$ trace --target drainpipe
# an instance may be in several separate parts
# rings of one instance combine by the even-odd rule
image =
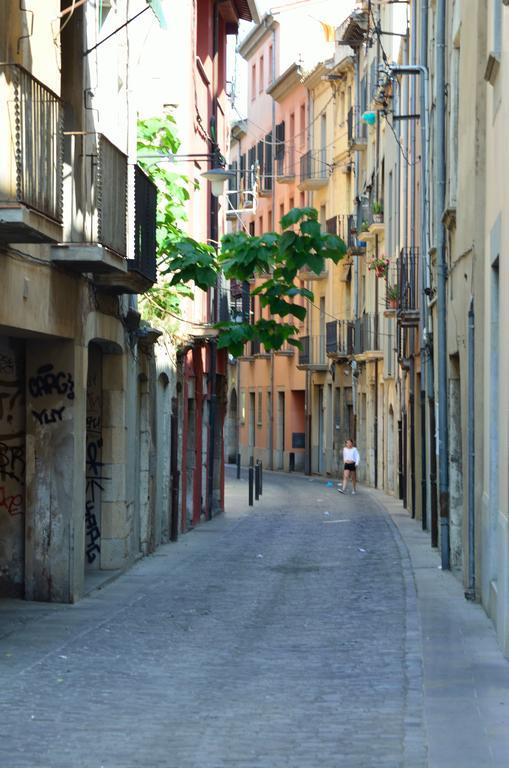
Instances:
[[[449,448],[447,388],[447,357],[446,284],[447,279],[445,230],[442,220],[445,204],[446,176],[445,145],[445,62],[446,0],[437,0],[435,45],[436,49],[436,115],[435,138],[435,200],[437,265],[438,357],[438,389],[439,393],[438,414],[439,497],[440,509],[440,536],[442,569],[450,570],[449,523]]]
[[[464,597],[470,600],[475,600],[475,359],[475,324],[474,299],[472,296],[468,314],[468,335],[467,339],[468,351],[468,410],[469,414],[467,432],[468,476],[467,507],[468,521],[468,587]]]
[[[430,423],[434,415],[432,404],[433,391],[432,386],[433,375],[427,356],[428,329],[429,321],[427,307],[427,298],[430,283],[429,278],[430,270],[429,257],[428,214],[428,180],[429,176],[428,159],[429,126],[428,85],[429,76],[427,66],[420,64],[411,64],[407,65],[395,65],[391,67],[392,73],[396,75],[419,75],[421,79],[420,96],[421,157],[420,212],[420,226],[421,234],[420,238],[422,294],[421,299],[421,361],[425,361],[427,369],[426,384],[430,401]],[[427,22],[422,30],[422,39],[426,41],[421,43],[425,50],[427,43]],[[423,16],[421,20],[421,25],[427,15],[427,6],[423,3]],[[430,438],[434,433],[434,429],[430,428]],[[422,407],[423,394],[421,389],[421,409]],[[429,452],[433,457],[433,445]]]

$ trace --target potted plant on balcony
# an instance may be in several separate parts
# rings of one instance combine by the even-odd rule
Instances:
[[[386,291],[386,296],[388,307],[392,309],[397,309],[399,305],[399,297],[400,293],[398,284],[394,284],[392,285],[388,285]]]
[[[373,222],[375,224],[383,224],[383,206],[382,202],[376,201],[372,204]]]
[[[369,265],[369,269],[374,271],[377,278],[382,278],[386,277],[388,269],[389,264],[389,260],[384,257],[375,257],[370,261]]]

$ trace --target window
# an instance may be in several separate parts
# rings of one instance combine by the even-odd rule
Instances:
[[[272,142],[272,131],[265,136],[264,155],[264,175],[262,187],[266,191],[272,191],[273,173],[272,150],[273,147]]]
[[[326,231],[326,206],[321,204],[320,209],[319,220],[321,231],[324,232]]]
[[[258,220],[258,233],[259,235],[263,234],[263,216],[260,216]]]
[[[292,196],[289,201],[289,210],[293,209],[295,206],[294,198]]]
[[[274,69],[273,50],[273,46],[271,45],[269,46],[268,57],[268,83],[272,83],[274,79]]]
[[[252,64],[251,73],[251,100],[254,100],[256,97],[256,64]]]
[[[345,119],[345,92],[346,91],[342,90],[340,95],[339,112],[339,122],[341,126],[344,123]]]
[[[262,426],[262,418],[263,398],[263,394],[260,390],[258,393],[257,415],[257,424],[259,427]]]
[[[244,424],[246,419],[246,393],[245,391],[241,391],[240,408],[240,420],[242,424]]]
[[[301,208],[306,206],[305,196],[305,192],[301,190],[300,195],[300,206]]]
[[[268,213],[267,224],[267,228],[269,232],[273,232],[273,217],[272,210],[269,210]]]
[[[281,203],[279,207],[279,220],[280,222],[284,215],[284,203]]]
[[[305,143],[306,131],[306,105],[302,104],[300,108],[300,124],[299,128],[300,140],[300,144],[302,147]]]
[[[260,57],[259,66],[259,93],[262,93],[264,89],[264,57],[262,56]]]
[[[293,112],[290,116],[290,123],[288,147],[288,165],[289,175],[295,175],[295,116]]]

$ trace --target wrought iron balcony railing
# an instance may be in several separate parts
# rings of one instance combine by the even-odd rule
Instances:
[[[403,248],[399,255],[397,267],[399,294],[399,307],[402,312],[418,312],[420,307],[419,294],[420,278],[419,269],[420,265],[418,248]]]
[[[128,163],[127,156],[111,143],[104,135],[95,133],[83,134],[67,134],[65,149],[66,162],[70,167],[66,178],[65,215],[66,242],[72,244],[91,244],[102,245],[124,259],[127,255],[127,209]]]
[[[329,168],[326,159],[326,149],[321,149],[317,151],[310,150],[303,155],[300,160],[300,179],[301,183],[308,181],[316,181],[326,183],[329,177]]]
[[[328,322],[326,325],[326,353],[342,357],[346,357],[353,354],[354,350],[354,324],[350,321],[342,320]]]
[[[16,204],[24,205],[58,223],[62,223],[63,129],[61,101],[57,95],[21,66],[13,64],[0,64],[0,121],[2,140],[0,144],[0,206]]]
[[[364,314],[355,321],[354,332],[354,354],[362,354],[366,352],[371,352],[380,351],[382,346],[381,342],[379,325],[380,321],[378,314]]]
[[[157,279],[156,246],[157,189],[155,185],[137,164],[134,169],[135,177],[135,228],[134,259],[128,259],[128,268],[139,273],[144,278],[153,284]]]
[[[326,369],[328,364],[328,360],[326,354],[326,335],[319,335],[315,336],[301,336],[300,340],[302,347],[299,351],[298,365],[311,368]]]

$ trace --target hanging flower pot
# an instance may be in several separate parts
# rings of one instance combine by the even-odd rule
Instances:
[[[387,274],[389,264],[389,260],[383,257],[378,257],[371,260],[368,265],[369,269],[374,271],[377,278],[385,278]]]

